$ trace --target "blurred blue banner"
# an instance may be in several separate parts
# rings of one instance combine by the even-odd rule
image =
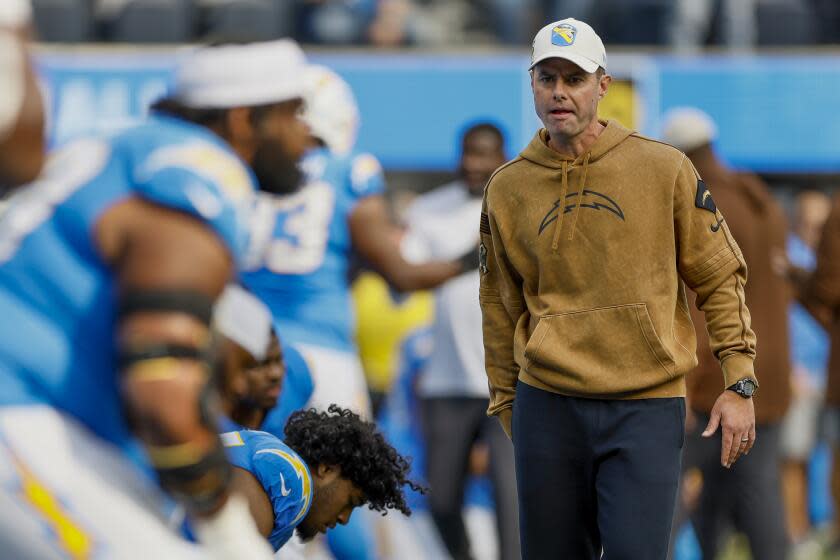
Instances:
[[[710,113],[720,128],[719,146],[724,157],[736,166],[766,172],[840,172],[840,57],[827,55],[681,58],[618,54],[610,58],[610,72],[624,78],[607,98],[613,104],[609,112],[646,134],[656,137],[662,112],[675,106],[694,105]],[[332,67],[348,81],[358,97],[362,118],[358,148],[375,153],[389,170],[447,170],[455,167],[459,133],[467,122],[489,119],[501,125],[506,132],[511,157],[528,142],[539,124],[534,116],[525,54],[388,54],[368,53],[314,53],[310,60]],[[143,116],[149,103],[166,92],[174,64],[174,52],[148,52],[111,49],[42,53],[38,65],[48,87],[52,140],[55,145],[78,133],[116,128]]]
[[[712,116],[719,128],[718,149],[733,165],[765,172],[840,172],[840,58],[836,55],[809,56],[747,57],[706,57],[698,59],[661,58],[656,61],[658,83],[652,89],[659,94],[645,99],[647,110],[654,119],[674,106],[696,106]],[[658,130],[657,122],[648,122],[651,131]]]
[[[83,54],[73,53],[45,54],[38,57],[38,70],[46,85],[50,138],[53,145],[60,144],[79,134],[112,130],[132,123],[145,116],[148,106],[167,92],[174,68],[174,57],[165,55],[87,52]]]
[[[490,120],[501,126],[507,136],[511,158],[528,142],[539,124],[533,110],[527,69],[528,57],[520,56],[457,55],[411,56],[395,55],[349,55],[311,56],[312,61],[331,67],[346,79],[356,93],[362,117],[358,148],[375,153],[389,169],[454,169],[458,155],[461,131],[466,123],[481,120]]]
[[[539,124],[531,108],[526,56],[501,57],[469,56],[340,55],[311,55],[311,62],[328,65],[344,77],[356,93],[363,119],[357,148],[375,153],[388,169],[444,170],[455,168],[458,148],[458,136],[465,123],[478,120],[492,120],[503,128],[512,147],[511,156],[528,141]],[[55,146],[80,133],[112,130],[143,117],[149,104],[167,91],[174,66],[174,56],[161,54],[128,54],[103,51],[43,54],[37,62],[47,86],[50,111],[50,136]]]

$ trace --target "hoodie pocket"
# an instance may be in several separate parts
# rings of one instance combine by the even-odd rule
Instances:
[[[533,375],[539,375],[536,370],[542,368],[563,376],[562,386],[585,394],[612,394],[637,391],[656,386],[675,376],[675,361],[657,334],[645,303],[637,303],[548,315],[541,318],[525,348],[526,370]]]

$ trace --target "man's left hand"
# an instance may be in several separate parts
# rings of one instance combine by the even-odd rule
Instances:
[[[756,439],[754,406],[752,398],[743,398],[733,391],[725,390],[717,399],[712,409],[709,422],[702,437],[711,437],[720,425],[722,432],[721,463],[725,468],[729,468],[743,455],[747,454],[754,444]]]

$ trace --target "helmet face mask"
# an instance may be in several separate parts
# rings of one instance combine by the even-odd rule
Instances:
[[[325,144],[329,150],[339,155],[346,155],[355,147],[360,121],[359,112],[355,97],[348,84],[333,71],[323,66],[311,65],[306,70],[307,89],[305,98],[303,118],[312,130],[312,135]]]

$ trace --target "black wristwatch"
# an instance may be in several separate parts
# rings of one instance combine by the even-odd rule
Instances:
[[[747,399],[753,396],[757,388],[757,384],[750,378],[744,378],[727,388],[727,390],[731,390],[743,398]]]

